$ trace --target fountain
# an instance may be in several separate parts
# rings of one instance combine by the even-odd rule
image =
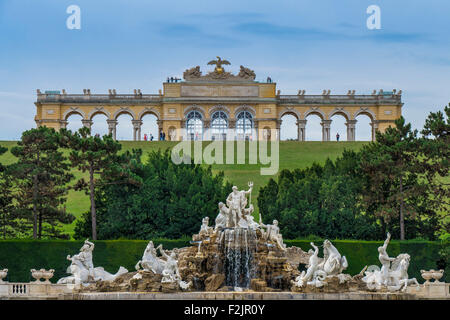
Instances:
[[[249,288],[251,279],[255,277],[255,269],[254,261],[256,253],[257,241],[257,236],[255,230],[240,228],[236,228],[232,229],[226,229],[220,232],[224,233],[222,238],[223,240],[220,246],[220,250],[225,258],[224,264],[226,285],[235,288]]]
[[[286,247],[277,221],[273,220],[272,224],[263,224],[260,213],[258,222],[254,221],[252,203],[247,208],[247,195],[251,195],[253,183],[249,183],[249,191],[239,191],[236,186],[226,199],[226,205],[220,201],[214,227],[209,226],[209,217],[203,217],[199,232],[193,236],[188,247],[164,250],[161,244],[156,248],[151,240],[148,244],[142,257],[135,265],[136,271],[129,272],[121,266],[116,274],[107,273],[102,267],[94,267],[93,260],[94,243],[86,240],[79,253],[66,258],[71,262],[66,271],[72,275],[59,279],[56,285],[49,282],[54,270],[32,270],[32,276],[38,281],[25,284],[3,282],[8,270],[0,270],[0,296],[19,295],[33,297],[43,295],[52,296],[67,295],[72,299],[95,299],[103,292],[117,292],[117,295],[100,295],[106,299],[120,298],[147,299],[175,298],[208,299],[274,299],[305,299],[305,296],[315,299],[379,299],[441,298],[449,298],[449,283],[438,282],[445,270],[421,271],[426,283],[419,286],[416,279],[408,277],[410,255],[402,253],[395,258],[389,257],[386,250],[390,240],[389,233],[383,246],[378,248],[381,269],[377,266],[365,266],[359,274],[353,276],[342,273],[348,268],[348,261],[328,239],[321,244],[323,257],[319,257],[319,246],[311,242],[312,249],[307,252],[296,246]],[[300,264],[305,264],[307,269],[300,273],[298,268]],[[39,278],[45,278],[47,282],[40,282]],[[429,282],[432,277],[435,281]]]
[[[264,224],[260,214],[259,222],[253,221],[254,206],[250,203],[247,207],[247,195],[251,195],[253,185],[250,181],[248,191],[240,191],[235,186],[224,203],[220,202],[214,227],[209,226],[209,217],[203,217],[199,232],[193,236],[188,247],[164,251],[161,244],[156,249],[150,240],[141,260],[136,264],[136,271],[117,275],[114,279],[102,279],[94,283],[87,281],[80,287],[79,292],[156,292],[173,293],[185,291],[205,292],[205,294],[218,294],[230,291],[243,293],[258,292],[327,293],[370,291],[371,284],[381,276],[377,273],[372,275],[366,266],[358,275],[352,276],[342,273],[348,266],[347,260],[328,239],[323,242],[323,258],[319,257],[319,248],[311,241],[312,250],[307,253],[297,247],[285,247],[277,220],[273,220],[272,224]],[[409,284],[406,273],[402,272],[399,282]],[[301,273],[298,269],[299,264],[307,264],[307,270]],[[408,264],[402,263],[403,269],[407,268]],[[161,254],[157,255],[158,248]]]

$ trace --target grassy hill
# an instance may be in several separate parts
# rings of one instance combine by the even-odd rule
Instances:
[[[310,165],[314,162],[323,163],[328,157],[334,159],[340,155],[344,149],[359,150],[366,142],[310,142],[280,141],[279,160],[279,171],[286,169],[304,168]],[[248,189],[247,182],[254,181],[254,191],[252,194],[252,203],[256,204],[257,195],[260,187],[265,185],[272,176],[260,175],[260,166],[267,167],[266,165],[256,164],[248,164],[248,156],[245,164],[214,164],[212,167],[214,172],[224,171],[225,178],[241,189]],[[67,203],[67,210],[79,217],[83,212],[88,211],[90,206],[88,196],[81,192],[70,191]],[[177,144],[177,142],[162,142],[158,141],[148,142],[142,142],[124,141],[122,150],[130,150],[134,148],[141,148],[144,153],[144,162],[148,152],[154,150],[171,148]],[[0,157],[0,163],[8,164],[16,161],[16,159],[9,151]],[[10,148],[14,146],[17,142],[9,141],[0,141],[0,145]],[[76,222],[65,227],[66,231],[72,234]],[[76,178],[83,176],[79,171],[73,171]],[[210,142],[204,142],[205,146]]]

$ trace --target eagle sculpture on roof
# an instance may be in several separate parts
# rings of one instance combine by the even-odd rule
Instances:
[[[219,56],[216,56],[217,60],[210,60],[212,61],[208,62],[208,65],[216,65],[215,69],[214,71],[219,74],[223,73],[224,72],[224,68],[222,68],[222,65],[231,65],[231,63],[230,62],[226,60],[222,60]]]

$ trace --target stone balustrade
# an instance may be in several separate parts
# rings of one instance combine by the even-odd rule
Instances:
[[[425,283],[417,287],[415,286],[408,286],[406,292],[413,294],[419,299],[450,299],[450,283],[438,282],[431,282],[429,283]]]
[[[135,104],[159,103],[168,98],[157,94],[117,94],[113,95],[107,94],[66,94],[44,93],[37,94],[37,102],[45,103],[47,102],[70,103],[122,103],[129,104],[133,102]],[[273,100],[281,104],[296,104],[300,105],[305,104],[371,104],[385,103],[396,104],[401,103],[401,95],[396,94],[388,95],[378,95],[279,95],[272,99],[261,99],[264,100]],[[216,99],[213,97],[207,97],[206,100]],[[178,99],[189,99],[189,97],[182,97]],[[201,97],[194,97],[198,100]],[[239,97],[241,100],[245,97]],[[220,98],[225,100],[225,97]]]
[[[31,299],[40,297],[41,298],[52,298],[62,296],[65,294],[72,294],[74,286],[70,286],[63,284],[37,283],[33,282],[27,283],[3,282],[5,283],[0,284],[0,300],[6,298],[29,298]]]

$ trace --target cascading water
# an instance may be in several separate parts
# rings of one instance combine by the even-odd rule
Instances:
[[[225,281],[227,286],[231,286],[235,288],[249,288],[251,279],[255,276],[255,271],[254,258],[256,253],[257,237],[256,233],[253,229],[239,228],[231,228],[223,230],[223,236],[221,244],[221,248],[224,258]]]

